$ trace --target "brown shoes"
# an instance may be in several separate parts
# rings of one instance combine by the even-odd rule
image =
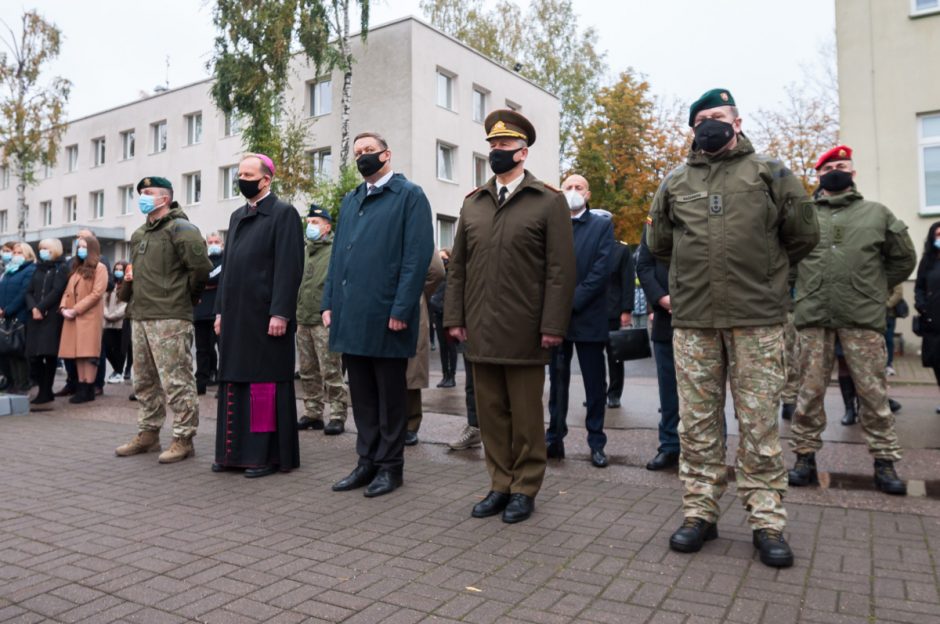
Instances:
[[[121,446],[115,450],[115,454],[120,457],[130,456],[143,453],[160,451],[161,449],[159,438],[159,431],[141,431],[128,443]]]
[[[194,448],[191,438],[186,438],[174,437],[170,448],[159,455],[158,462],[163,464],[172,463],[176,463],[194,455]]]

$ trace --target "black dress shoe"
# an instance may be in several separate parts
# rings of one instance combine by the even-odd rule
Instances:
[[[510,498],[510,494],[494,491],[490,491],[487,496],[473,507],[471,516],[475,518],[484,518],[496,515],[503,511],[509,502]]]
[[[324,424],[322,419],[313,419],[303,416],[298,420],[297,425],[298,430],[308,430],[306,429],[320,430],[324,429]]]
[[[565,455],[565,450],[563,441],[555,441],[547,445],[547,457],[553,459],[564,459]]]
[[[228,467],[222,464],[217,463],[213,463],[211,466],[211,471],[216,473],[228,471]]]
[[[332,487],[332,491],[347,491],[359,488],[364,486],[370,484],[376,475],[377,469],[360,465],[355,468],[347,477],[335,483]]]
[[[889,408],[892,413],[898,413],[902,408],[902,404],[890,398],[888,400]]]
[[[245,470],[244,476],[247,478],[258,478],[266,476],[271,475],[277,472],[277,468],[273,466],[265,466],[267,467],[255,468],[250,468]]]
[[[795,411],[796,405],[791,403],[783,403],[781,409],[781,418],[784,420],[791,420]]]
[[[438,388],[452,388],[456,386],[455,378],[451,377],[445,377],[437,385]]]
[[[658,452],[656,456],[646,464],[646,469],[652,471],[662,470],[670,467],[678,465],[679,456],[679,452]]]
[[[138,400],[135,393],[131,393],[128,398],[128,400],[133,401],[138,401]]]
[[[404,446],[413,446],[418,444],[419,440],[417,432],[406,431],[404,441]]]
[[[206,394],[207,390],[207,389],[206,385],[202,384],[197,384],[197,395],[201,396]]]
[[[605,453],[602,449],[592,449],[591,454],[591,461],[592,465],[598,468],[604,468],[608,466],[608,458]]]
[[[387,470],[379,470],[364,492],[364,497],[376,497],[390,493],[402,485],[403,479],[401,474],[397,474]]]
[[[681,527],[673,533],[669,540],[670,548],[675,551],[686,553],[692,553],[700,550],[704,542],[716,539],[718,535],[716,523],[710,523],[701,518],[693,517],[685,518]]]
[[[780,531],[773,529],[758,529],[753,532],[753,545],[758,549],[761,562],[770,567],[789,567],[793,565],[793,553]]]
[[[532,514],[534,510],[534,498],[519,493],[515,493],[510,495],[508,503],[502,514],[502,520],[506,523],[515,523],[523,521],[529,518]]]
[[[339,419],[332,419],[324,426],[324,435],[338,435],[344,433],[344,422]]]
[[[607,403],[607,408],[617,408],[621,407],[621,398],[608,398]]]

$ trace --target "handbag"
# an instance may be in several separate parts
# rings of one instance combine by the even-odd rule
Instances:
[[[0,354],[5,355],[22,355],[25,351],[25,346],[26,340],[24,324],[14,317],[12,318],[4,318],[0,326]]]
[[[647,328],[625,328],[608,332],[608,354],[614,360],[620,362],[648,358],[652,356],[649,337]]]
[[[908,303],[902,298],[895,307],[894,312],[897,318],[905,318],[910,314],[910,309]]]

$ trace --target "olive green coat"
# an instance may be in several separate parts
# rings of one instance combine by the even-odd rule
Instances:
[[[208,256],[206,243],[198,228],[189,221],[187,216],[174,201],[170,211],[164,216],[152,222],[148,220],[134,232],[130,240],[133,281],[123,280],[118,298],[129,303],[135,320],[175,319],[193,321],[193,307],[204,289],[213,266]]]
[[[648,220],[647,238],[649,249],[658,260],[668,264],[673,326],[679,328],[727,328],[785,323],[789,306],[788,269],[811,251],[818,241],[819,235],[815,212],[800,181],[779,161],[755,153],[749,139],[739,134],[737,145],[726,153],[710,156],[698,151],[691,152],[686,163],[669,173],[655,195]]]
[[[916,264],[916,252],[905,224],[894,216],[888,208],[876,202],[866,201],[854,188],[833,196],[821,195],[815,200],[821,235],[818,246],[797,266],[795,321],[796,327],[861,328],[884,332],[886,327],[886,301],[890,290],[909,276]]]
[[[560,192],[547,186],[526,170],[524,179],[502,206],[498,206],[495,177],[466,197],[462,207],[448,269],[444,314],[444,327],[465,327],[467,331],[466,358],[473,362],[509,365],[535,365],[548,363],[550,351],[541,347],[541,335],[565,336],[571,314],[576,278],[573,232],[568,204]]]
[[[305,325],[321,325],[322,321],[320,309],[324,285],[328,271],[332,247],[332,232],[315,241],[305,240],[305,259],[303,276],[298,294],[297,315],[297,323]]]

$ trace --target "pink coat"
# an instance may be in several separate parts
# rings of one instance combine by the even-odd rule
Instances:
[[[75,319],[64,319],[60,341],[59,356],[66,359],[81,358],[98,358],[101,353],[104,309],[103,296],[107,288],[108,272],[104,264],[99,262],[97,266],[94,279],[85,279],[78,272],[71,274],[60,304],[60,309],[73,308],[77,314]]]

